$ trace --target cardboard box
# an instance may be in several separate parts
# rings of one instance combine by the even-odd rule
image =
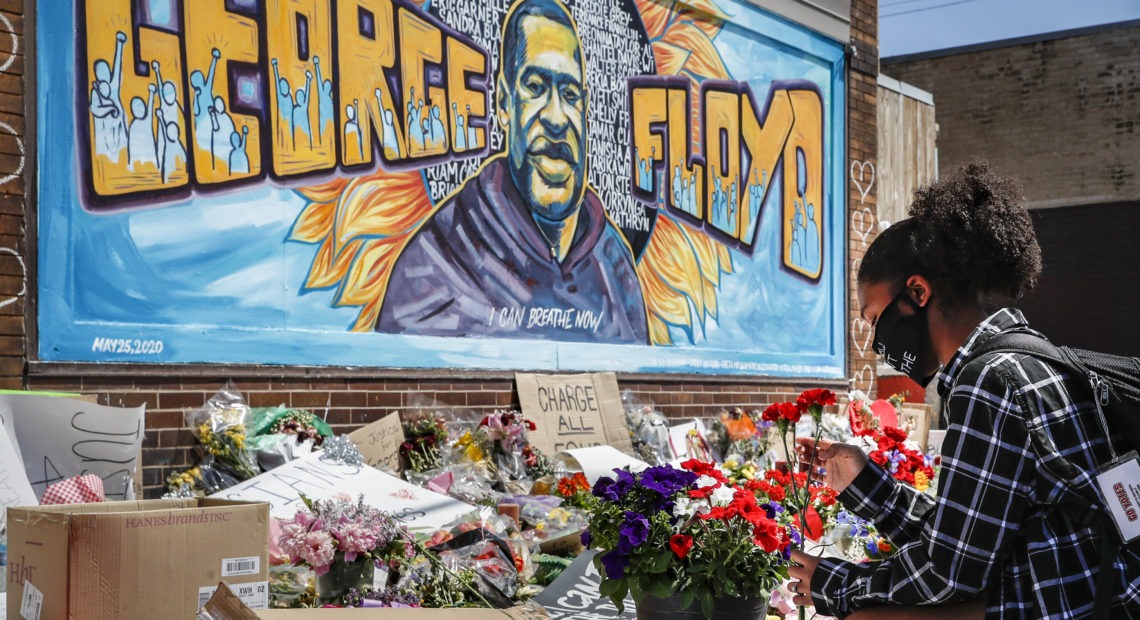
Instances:
[[[15,508],[8,510],[8,620],[37,617],[34,612],[21,615],[21,607],[39,607],[39,620],[192,618],[222,580],[244,596],[251,608],[268,604],[268,504],[209,499],[173,499]]]
[[[330,613],[335,613],[337,618],[347,617],[362,620],[548,620],[549,616],[541,607],[534,604],[503,609],[471,608],[437,609],[407,608],[356,608],[331,610],[325,609],[277,609],[251,610],[223,584],[219,584],[219,588],[207,602],[196,620],[330,620]]]

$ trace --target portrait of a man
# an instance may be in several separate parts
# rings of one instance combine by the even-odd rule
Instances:
[[[513,6],[504,24],[494,107],[495,120],[506,134],[506,152],[494,155],[452,195],[448,197],[414,235],[394,265],[375,330],[380,332],[440,336],[484,335],[498,337],[643,344],[649,342],[645,304],[628,242],[609,218],[599,196],[587,184],[587,133],[588,103],[583,54],[574,17],[560,0],[521,0]]]

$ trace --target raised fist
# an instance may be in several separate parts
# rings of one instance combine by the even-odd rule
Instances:
[[[311,79],[313,76],[312,72],[310,70],[306,70],[305,74],[307,79]]]
[[[272,58],[274,59],[271,59],[271,64],[276,67],[278,65],[278,61],[276,58]]]
[[[153,60],[151,64],[152,69],[156,71],[158,71],[160,66],[159,62],[157,60]]]
[[[127,36],[124,32],[120,31],[116,34],[116,37],[117,41],[121,43],[125,43],[127,40]]]
[[[320,63],[319,56],[313,56],[313,60],[314,64],[319,65]]]
[[[219,59],[221,55],[219,49],[213,47],[212,51],[212,55],[215,59]]]
[[[153,84],[148,84],[148,91],[153,95],[156,91],[156,86]]]

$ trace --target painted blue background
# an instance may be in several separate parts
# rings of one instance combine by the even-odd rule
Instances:
[[[221,195],[201,196],[148,209],[96,215],[79,204],[75,126],[75,11],[68,0],[38,0],[39,13],[54,18],[38,21],[39,354],[47,361],[193,362],[396,367],[450,367],[492,369],[599,370],[821,377],[844,377],[845,273],[845,94],[843,46],[742,2],[725,0],[719,5],[731,18],[714,41],[734,80],[748,81],[761,102],[773,80],[806,79],[819,85],[825,107],[824,268],[818,284],[809,283],[780,269],[779,192],[770,193],[762,218],[754,257],[733,252],[736,273],[722,277],[719,320],[696,329],[694,343],[681,329],[672,330],[676,346],[663,347],[406,336],[348,332],[358,309],[331,307],[329,292],[299,293],[316,247],[285,240],[305,201],[289,189],[265,185]],[[131,354],[93,350],[97,338],[162,342],[161,354]]]

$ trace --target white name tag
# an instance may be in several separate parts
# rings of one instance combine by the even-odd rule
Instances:
[[[1123,541],[1127,543],[1140,537],[1140,459],[1135,451],[1121,457],[1101,471],[1096,477],[1097,483],[1103,498]]]

